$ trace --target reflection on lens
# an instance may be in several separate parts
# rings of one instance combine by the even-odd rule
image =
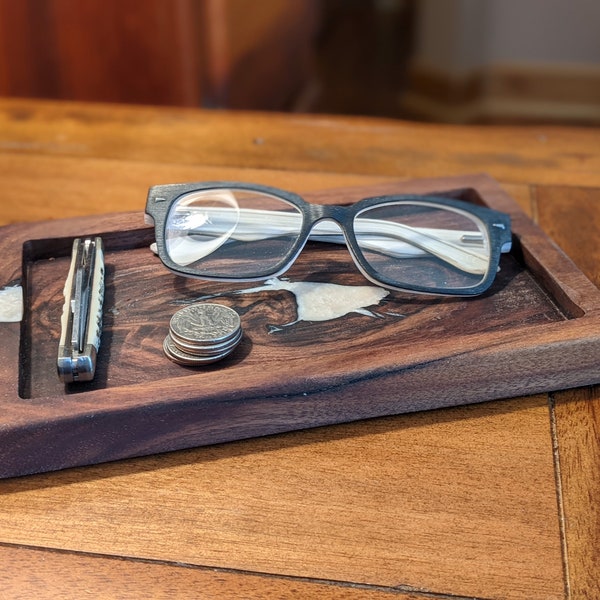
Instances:
[[[398,286],[417,286],[421,288],[436,288],[440,291],[473,287],[482,283],[488,271],[490,262],[490,244],[485,226],[474,216],[456,209],[415,202],[396,202],[361,211],[355,218],[354,227],[356,238],[365,260],[378,276],[394,282]]]
[[[179,266],[191,268],[200,276],[227,278],[243,278],[266,277],[276,272],[294,246],[302,226],[302,214],[296,206],[278,197],[252,190],[215,188],[185,194],[174,202],[166,219],[165,240],[167,252],[171,260]]]

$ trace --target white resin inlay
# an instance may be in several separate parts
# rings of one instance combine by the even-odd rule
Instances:
[[[377,304],[388,295],[389,291],[379,287],[370,285],[360,286],[354,286],[315,282],[294,282],[273,278],[268,280],[261,286],[237,291],[241,294],[252,293],[267,290],[287,290],[295,295],[297,306],[297,320],[285,325],[289,325],[302,321],[324,321],[336,319],[352,312],[372,317],[378,316],[365,308]]]
[[[20,322],[23,317],[23,292],[22,287],[17,285],[0,289],[0,322]]]

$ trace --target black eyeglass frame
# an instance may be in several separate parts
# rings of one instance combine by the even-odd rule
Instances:
[[[270,186],[236,181],[214,181],[208,182],[156,185],[149,189],[145,212],[154,222],[156,243],[159,258],[168,269],[179,275],[215,281],[261,281],[280,275],[290,268],[308,240],[312,229],[319,221],[328,220],[336,222],[341,228],[349,251],[355,263],[363,275],[374,284],[398,291],[449,296],[473,296],[481,294],[490,287],[496,276],[501,254],[510,250],[511,240],[510,216],[496,210],[459,200],[439,196],[404,194],[369,197],[349,205],[321,205],[309,203],[297,194]],[[166,248],[165,235],[167,216],[172,206],[182,195],[212,189],[223,189],[240,190],[267,194],[283,200],[298,208],[302,216],[302,223],[295,242],[285,256],[265,274],[228,278],[199,275],[194,268],[180,266],[170,259]],[[477,218],[486,229],[490,245],[489,267],[482,281],[477,286],[443,289],[409,284],[398,286],[396,282],[376,272],[365,259],[354,234],[353,225],[355,217],[366,209],[402,202],[436,206],[454,210]]]

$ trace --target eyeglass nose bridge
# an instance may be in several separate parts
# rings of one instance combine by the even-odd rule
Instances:
[[[308,219],[305,224],[306,240],[323,241],[341,243],[345,245],[352,259],[361,272],[364,274],[360,259],[353,244],[352,217],[349,207],[337,205],[322,205],[310,204],[307,210]],[[326,226],[326,223],[330,223],[333,227]]]
[[[310,204],[308,208],[309,222],[311,227],[320,221],[325,220],[330,220],[335,222],[343,228],[345,227],[347,220],[348,208],[344,206],[334,205],[324,205]]]

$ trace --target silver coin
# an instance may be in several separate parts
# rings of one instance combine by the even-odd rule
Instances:
[[[197,356],[211,356],[220,355],[224,352],[231,351],[238,345],[242,338],[242,332],[241,327],[236,334],[230,339],[220,343],[205,345],[190,344],[177,338],[171,334],[172,341],[182,352]]]
[[[170,335],[167,335],[163,343],[163,349],[166,356],[175,363],[185,366],[200,366],[213,363],[224,358],[230,354],[232,350],[228,350],[218,355],[205,357],[196,356],[182,351],[176,346]]]
[[[183,337],[170,327],[170,333],[176,343],[184,349],[187,347],[192,349],[197,348],[201,350],[203,348],[213,348],[219,346],[225,346],[229,344],[241,335],[241,327],[233,333],[225,337],[215,340],[204,340],[198,341],[194,340],[190,340],[190,335]]]
[[[197,346],[212,345],[230,340],[237,335],[241,325],[239,316],[235,310],[223,305],[211,303],[201,303],[188,306],[176,312],[170,320],[170,331],[173,337],[185,343]]]

